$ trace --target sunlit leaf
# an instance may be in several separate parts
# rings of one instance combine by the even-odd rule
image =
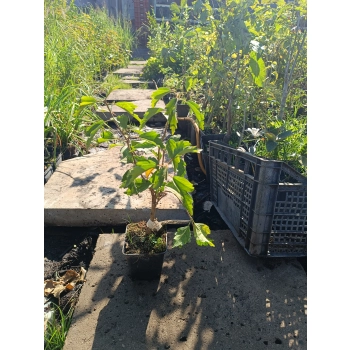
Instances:
[[[190,226],[185,226],[187,227],[182,227],[178,228],[174,236],[173,248],[174,247],[181,247],[191,241],[191,235]]]
[[[197,104],[191,101],[186,101],[186,103],[190,108],[195,115],[196,118],[198,123],[199,128],[202,130],[204,129],[204,116],[200,111],[200,106]]]
[[[141,138],[154,142],[154,144],[158,146],[162,149],[166,148],[165,147],[161,138],[160,137],[159,133],[158,133],[155,131],[151,131],[142,133],[139,134],[140,138]]]
[[[152,100],[151,106],[152,108],[155,107],[156,103],[165,96],[169,93],[170,93],[170,89],[166,87],[161,87],[154,91],[151,96]]]
[[[144,127],[150,118],[159,113],[164,109],[160,108],[148,108],[148,109],[145,113],[142,119],[141,118],[140,127],[142,129]]]
[[[81,99],[81,103],[78,105],[82,107],[84,106],[93,105],[98,102],[97,101],[94,97],[90,96],[82,96]]]
[[[201,223],[194,223],[193,226],[193,231],[196,242],[199,246],[208,246],[215,247],[215,246],[212,239],[207,238],[207,236],[211,233],[210,230],[209,226],[206,225]]]

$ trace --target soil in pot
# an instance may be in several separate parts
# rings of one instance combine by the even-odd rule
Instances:
[[[153,232],[147,225],[145,221],[140,221],[142,222],[132,223],[127,225],[125,237],[125,254],[140,254],[153,255],[158,253],[162,253],[166,251],[166,228],[164,227],[158,232]]]
[[[155,232],[148,228],[145,221],[142,221],[137,223],[132,223],[126,226],[125,240],[122,251],[127,261],[129,268],[129,274],[132,279],[141,280],[152,280],[160,278],[165,253],[167,250],[167,234],[166,227],[162,227],[161,231]]]

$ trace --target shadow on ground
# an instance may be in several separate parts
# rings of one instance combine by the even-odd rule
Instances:
[[[129,350],[182,349],[200,350],[213,349],[306,349],[306,274],[296,260],[278,259],[265,264],[247,255],[235,240],[229,230],[211,232],[217,247],[213,248],[196,246],[194,242],[181,249],[169,249],[164,260],[162,274],[158,281],[132,281],[128,274],[128,268],[121,251],[122,235],[101,235],[79,301],[64,349],[84,349],[103,350],[124,348]],[[169,246],[174,234],[169,233]]]

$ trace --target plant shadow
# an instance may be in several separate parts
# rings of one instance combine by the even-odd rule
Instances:
[[[94,273],[98,278],[89,282],[95,286],[90,295],[86,294],[87,299],[84,306],[77,310],[74,323],[83,322],[85,335],[77,340],[88,343],[86,349],[101,350],[111,349],[146,350],[166,349],[195,350],[224,349],[266,349],[266,344],[297,349],[303,349],[303,343],[306,347],[306,314],[305,310],[306,296],[306,278],[302,270],[296,268],[295,262],[291,263],[284,259],[276,261],[275,266],[266,267],[253,258],[247,255],[235,240],[231,231],[212,231],[215,248],[196,246],[195,241],[182,248],[170,248],[164,258],[162,274],[159,280],[149,281],[137,281],[130,279],[128,265],[122,253],[122,235],[106,235],[106,242],[101,244],[99,249],[109,249],[110,253],[105,258],[111,262],[105,272],[95,264],[88,269],[97,269]],[[172,246],[173,232],[168,234],[168,246]]]

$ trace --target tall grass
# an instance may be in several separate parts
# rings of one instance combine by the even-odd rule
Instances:
[[[65,0],[44,0],[44,104],[46,108],[45,119],[45,138],[64,148],[71,144],[83,146],[82,129],[85,124],[93,121],[94,116],[80,113],[77,102],[83,93],[91,94],[102,82],[102,77],[113,69],[127,65],[135,42],[130,22],[122,19],[116,20],[108,16],[107,10],[90,8],[83,10],[74,5],[74,1],[69,3]]]

